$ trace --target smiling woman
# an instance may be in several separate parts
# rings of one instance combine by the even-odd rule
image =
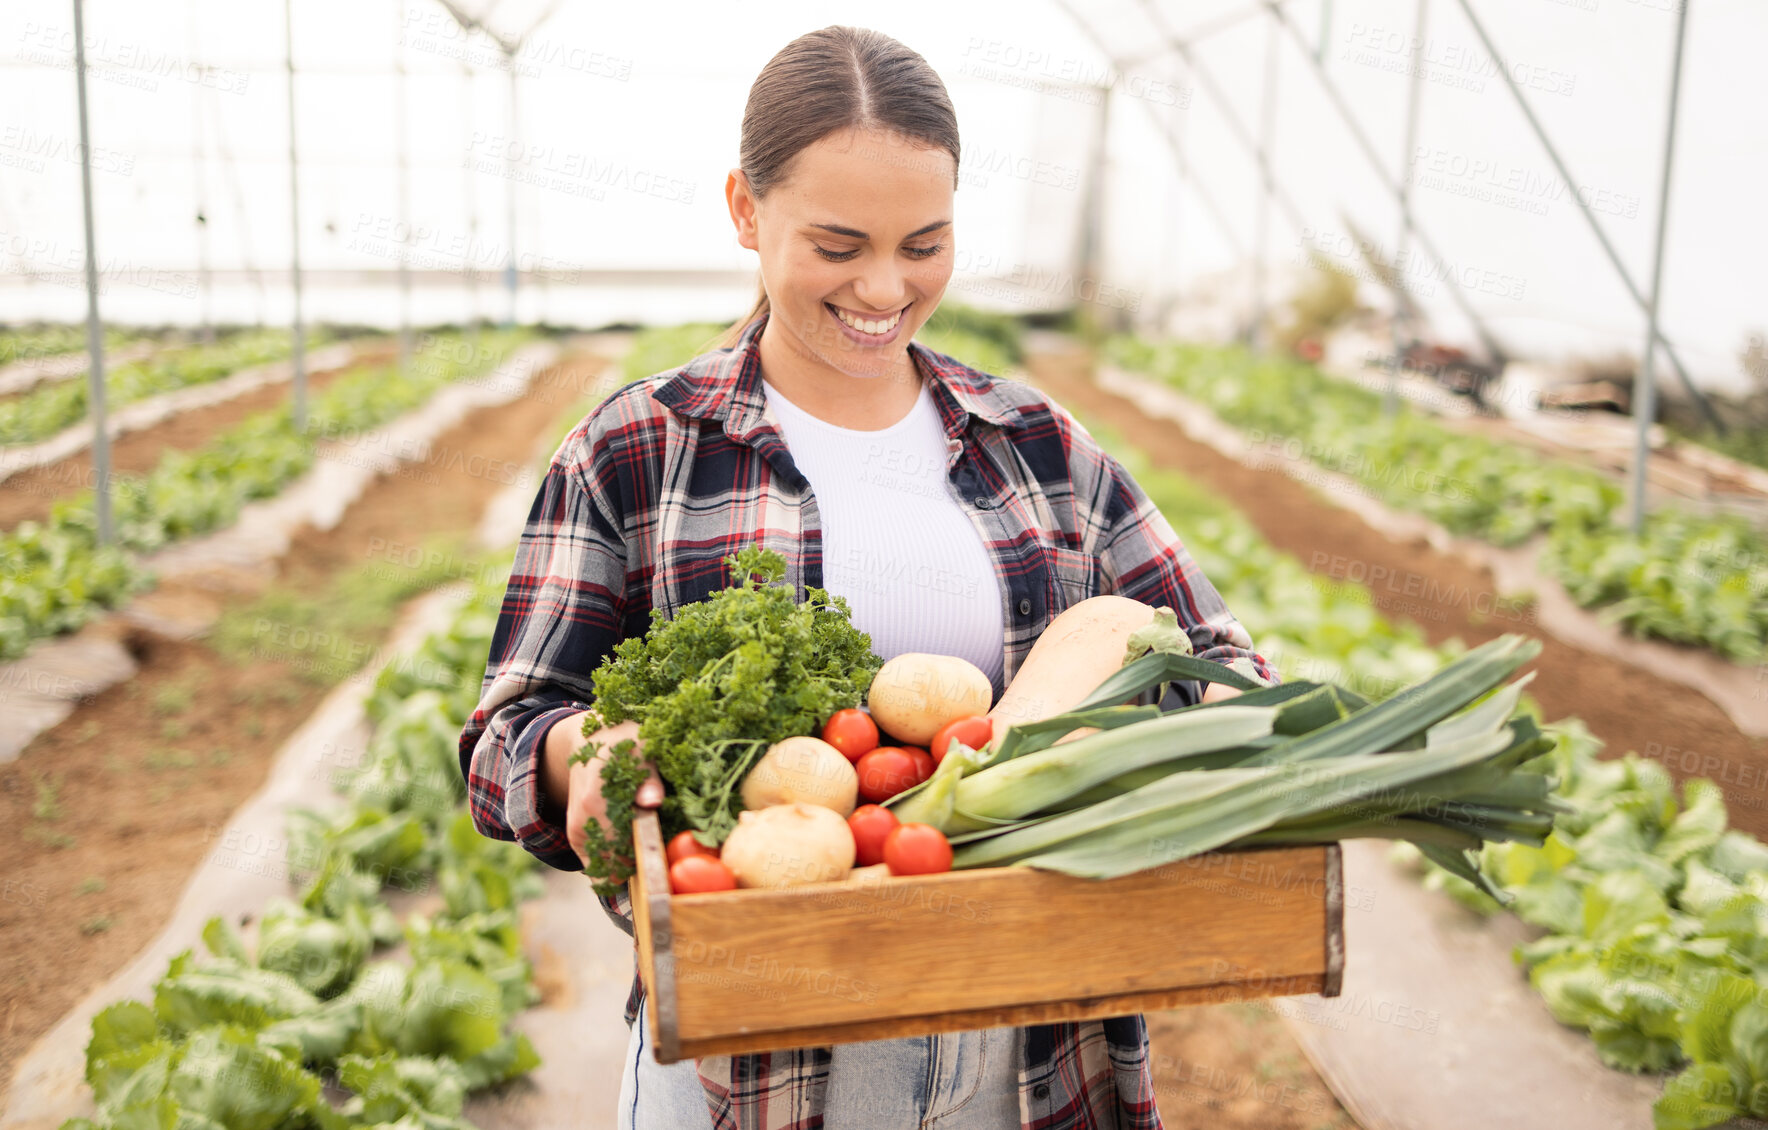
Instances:
[[[962,658],[981,670],[998,700],[1039,637],[1064,608],[1104,592],[1175,612],[1201,660],[1247,659],[1266,680],[1273,673],[1142,488],[1063,410],[1037,389],[978,370],[913,340],[937,308],[953,273],[953,208],[960,154],[954,108],[939,77],[917,53],[878,31],[832,26],[794,39],[760,71],[743,117],[740,165],[727,176],[726,201],[739,244],[757,252],[763,284],[755,305],[716,349],[627,385],[600,403],[564,441],[550,466],[516,556],[479,704],[461,736],[462,762],[480,832],[520,843],[551,866],[607,876],[612,812],[662,803],[665,782],[645,764],[635,722],[585,732],[598,666],[617,645],[724,587],[727,556],[756,543],[782,555],[795,594],[822,588],[843,600],[880,660],[914,652]],[[647,1039],[650,1003],[636,980],[626,1008],[631,1031],[618,1123],[623,1128],[714,1126],[884,1128],[1159,1128],[1142,1016],[979,1030],[659,1063]],[[630,895],[616,885],[602,895],[607,912],[632,933]],[[634,753],[574,760],[587,740],[607,749],[632,737]]]
[[[955,114],[942,82],[919,56],[879,33],[858,30],[849,38],[815,32],[775,58],[755,82],[744,119],[740,166],[727,177],[726,196],[740,245],[759,253],[762,281],[754,309],[723,342],[730,346],[742,326],[770,314],[759,347],[768,382],[791,402],[837,425],[870,430],[903,419],[920,383],[905,346],[937,306],[952,275],[952,217],[960,154]]]

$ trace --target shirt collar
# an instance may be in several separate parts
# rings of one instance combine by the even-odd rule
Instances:
[[[765,419],[766,402],[762,388],[759,337],[770,315],[763,313],[747,325],[736,345],[701,354],[682,366],[652,394],[656,400],[682,416],[723,422],[725,433],[738,442],[752,443],[761,433],[773,430]],[[972,416],[1000,427],[1016,422],[1020,409],[997,388],[997,379],[911,340],[907,350],[928,382],[949,439],[961,439]]]

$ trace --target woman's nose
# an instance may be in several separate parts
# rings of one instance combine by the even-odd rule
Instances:
[[[873,313],[887,314],[901,308],[907,301],[902,272],[894,263],[876,260],[863,270],[853,287],[855,299]]]

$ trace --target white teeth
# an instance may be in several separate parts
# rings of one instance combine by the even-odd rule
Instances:
[[[836,307],[837,314],[844,323],[864,333],[875,335],[881,335],[892,330],[900,319],[901,311],[886,321],[859,319],[855,318],[840,308]]]

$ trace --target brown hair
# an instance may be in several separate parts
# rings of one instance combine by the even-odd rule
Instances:
[[[785,46],[767,63],[751,87],[742,123],[739,164],[755,197],[761,198],[786,176],[797,153],[828,135],[847,128],[884,129],[949,151],[955,164],[961,159],[955,111],[942,80],[921,55],[884,33],[871,29],[833,25],[802,35]],[[751,311],[728,330],[718,346],[732,347],[749,324],[770,310],[764,280]]]

